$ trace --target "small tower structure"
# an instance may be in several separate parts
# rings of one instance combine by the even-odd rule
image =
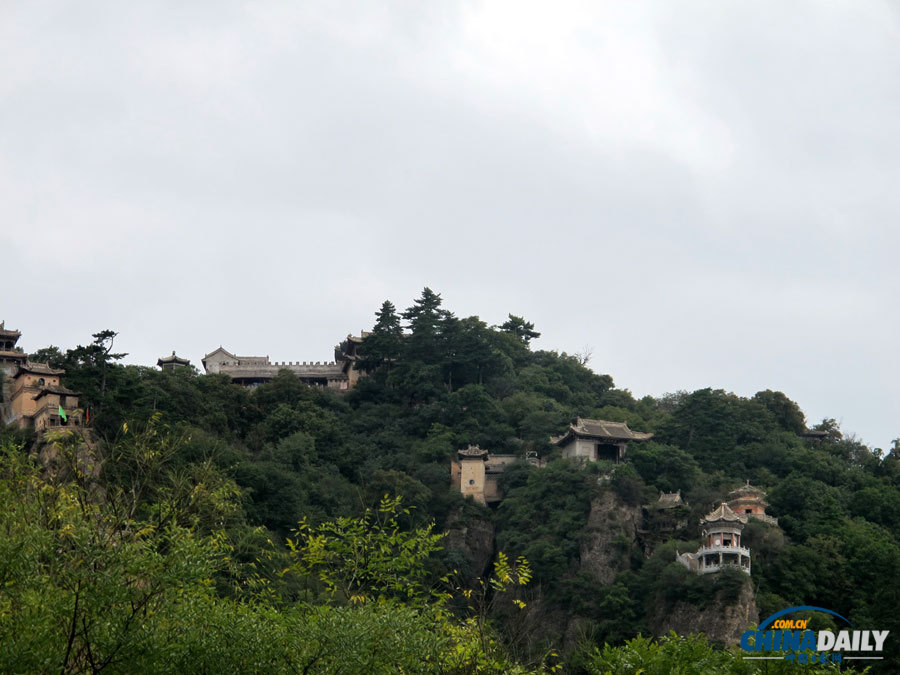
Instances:
[[[5,327],[5,321],[0,321],[0,372],[9,378],[13,378],[19,367],[25,363],[27,356],[16,344],[21,335],[20,331],[7,329]]]
[[[486,465],[489,453],[477,446],[471,445],[458,451],[458,477],[460,493],[465,497],[472,497],[476,502],[486,505],[485,490]]]
[[[477,502],[485,505],[500,501],[502,496],[498,481],[507,466],[522,458],[518,455],[506,454],[494,454],[470,444],[468,448],[457,450],[457,458],[451,461],[451,488],[459,491],[464,497],[471,497]]]
[[[717,572],[728,566],[736,567],[747,574],[751,572],[750,549],[741,545],[741,534],[747,518],[735,512],[723,501],[719,506],[700,520],[702,545],[696,553],[677,554],[677,560],[687,568],[698,573],[704,574]]]
[[[27,356],[16,344],[21,335],[20,331],[5,329],[5,321],[0,321],[0,422],[6,422],[9,417],[10,401],[12,394],[13,379],[20,366],[26,362]]]
[[[180,367],[190,367],[190,361],[186,359],[177,356],[175,351],[173,349],[171,356],[160,357],[157,362],[157,366],[164,371],[172,372]]]
[[[765,500],[766,493],[757,487],[751,486],[748,479],[747,483],[728,494],[728,505],[734,512],[746,517],[756,519],[777,526],[778,522],[777,519],[766,514],[765,510],[768,504]]]
[[[359,336],[348,334],[345,340],[334,347],[335,362],[341,364],[342,373],[346,376],[346,381],[341,381],[340,388],[343,389],[354,388],[358,381],[362,371],[357,370],[356,363],[359,358],[358,348],[366,338],[373,334],[369,331],[361,330]]]

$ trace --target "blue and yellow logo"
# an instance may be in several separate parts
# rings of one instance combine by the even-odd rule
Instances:
[[[802,612],[823,612],[837,617],[852,627],[851,621],[831,610],[814,606],[796,606],[775,613],[762,622],[757,629],[744,631],[740,639],[741,648],[748,653],[786,651],[784,656],[746,656],[742,658],[763,660],[776,659],[799,663],[840,663],[853,660],[880,660],[884,657],[876,655],[883,650],[889,631],[865,630],[808,630],[809,620],[801,618],[785,619],[786,615]]]

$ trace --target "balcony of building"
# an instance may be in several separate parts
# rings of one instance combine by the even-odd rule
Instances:
[[[82,410],[74,406],[61,406],[65,416],[61,416],[59,412],[61,407],[57,404],[48,404],[36,410],[32,417],[35,430],[40,431],[79,428],[82,426]]]
[[[751,570],[750,549],[741,546],[723,545],[702,546],[695,555],[698,565],[697,570],[701,573],[712,573],[717,572],[727,567],[735,567],[750,575]]]

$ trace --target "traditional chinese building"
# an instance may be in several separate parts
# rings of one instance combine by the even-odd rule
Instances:
[[[451,487],[461,492],[463,496],[470,497],[482,504],[497,502],[503,497],[499,488],[498,479],[508,465],[520,459],[519,455],[499,454],[492,454],[477,446],[471,446],[467,448],[458,450],[458,459],[451,461]]]
[[[728,494],[728,506],[735,512],[744,516],[757,519],[764,522],[777,526],[778,522],[776,518],[770,516],[765,513],[765,508],[769,505],[765,500],[766,493],[761,489],[751,486],[748,480],[745,485],[738,488]]]
[[[827,439],[829,435],[829,432],[824,430],[813,430],[807,429],[798,434],[802,439],[810,441],[823,441]]]
[[[687,526],[689,509],[679,490],[673,493],[660,492],[657,502],[652,508],[647,508],[646,512],[656,531],[671,532]]]
[[[162,370],[171,372],[180,367],[190,367],[190,361],[186,359],[177,356],[174,350],[171,355],[159,358],[156,365]]]
[[[16,344],[22,334],[17,330],[10,330],[5,328],[5,322],[0,322],[0,372],[10,378],[14,376],[17,371],[19,366],[25,363],[26,359],[26,354]]]
[[[73,428],[82,426],[81,411],[78,407],[78,393],[63,386],[60,379],[65,370],[52,368],[47,364],[27,361],[20,365],[12,381],[10,398],[6,408],[6,416],[5,423],[22,428],[33,428],[38,431],[60,428]]]
[[[561,437],[551,438],[551,442],[562,449],[562,457],[589,461],[608,460],[617,463],[623,461],[628,442],[633,441],[643,441],[652,438],[652,433],[631,431],[625,423],[578,418]]]
[[[229,375],[235,383],[245,386],[252,387],[268,382],[275,378],[280,370],[286,369],[311,386],[321,386],[341,390],[347,390],[354,387],[361,373],[354,367],[358,357],[357,348],[368,335],[364,330],[359,337],[350,335],[335,347],[335,362],[271,362],[268,356],[238,356],[220,347],[203,357],[202,362],[206,374],[221,373]]]
[[[741,544],[741,534],[747,518],[736,513],[723,501],[720,506],[700,520],[702,545],[696,553],[685,553],[677,554],[677,561],[694,572],[704,574],[717,572],[729,566],[739,569],[747,574],[751,572],[750,550]]]
[[[670,493],[660,492],[657,501],[641,506],[641,521],[636,531],[640,538],[646,557],[650,556],[655,546],[671,538],[674,533],[687,527],[690,510],[680,491]]]
[[[681,495],[681,491],[679,490],[673,493],[668,493],[660,491],[656,506],[657,509],[664,510],[674,509],[686,505]]]

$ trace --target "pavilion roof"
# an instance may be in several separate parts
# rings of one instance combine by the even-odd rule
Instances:
[[[731,499],[736,499],[742,497],[754,497],[763,498],[766,496],[766,492],[759,488],[750,485],[749,480],[744,485],[730,492],[728,495]]]
[[[550,440],[557,445],[561,445],[573,437],[604,439],[627,441],[632,440],[639,441],[652,439],[653,433],[639,432],[629,429],[627,423],[602,420],[586,419],[579,417],[562,436]]]
[[[159,358],[156,365],[161,366],[165,364],[173,363],[177,365],[190,365],[190,360],[179,357],[176,354],[174,350],[171,355]]]
[[[746,518],[736,513],[723,501],[719,506],[701,519],[701,523],[710,523],[722,521],[731,522],[738,522],[745,523],[747,522]]]

